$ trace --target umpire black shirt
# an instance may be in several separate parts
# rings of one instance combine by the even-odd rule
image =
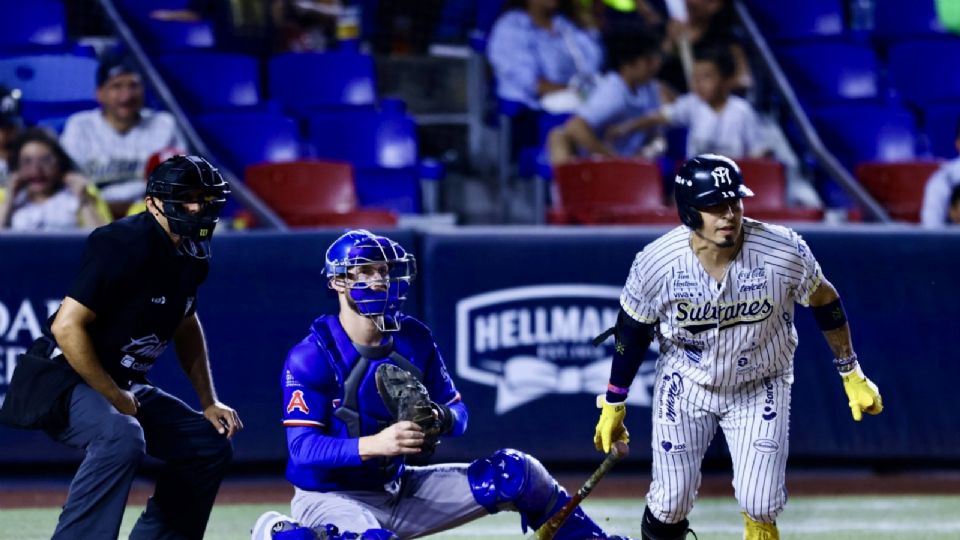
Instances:
[[[87,328],[97,355],[104,368],[121,387],[128,388],[131,382],[144,382],[146,374],[158,356],[164,351],[182,320],[196,311],[198,286],[205,280],[209,267],[208,261],[181,254],[155,218],[146,211],[117,221],[93,231],[87,239],[81,267],[68,295],[94,312],[97,318]]]

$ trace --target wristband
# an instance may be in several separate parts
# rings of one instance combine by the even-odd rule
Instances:
[[[846,375],[855,370],[859,367],[857,355],[854,353],[849,356],[844,358],[834,358],[833,363],[841,375]]]

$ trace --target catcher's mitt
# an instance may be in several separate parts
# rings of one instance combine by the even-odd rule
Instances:
[[[400,421],[408,420],[417,423],[423,430],[427,438],[426,448],[437,443],[436,438],[443,431],[439,407],[431,401],[427,390],[414,375],[392,364],[384,363],[377,368],[375,375],[378,392],[387,408],[395,420]]]

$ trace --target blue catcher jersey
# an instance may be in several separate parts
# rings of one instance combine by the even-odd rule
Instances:
[[[364,490],[380,488],[399,477],[403,467],[403,457],[373,459],[360,462],[356,441],[359,437],[376,434],[394,421],[376,390],[375,369],[382,363],[392,363],[417,375],[428,390],[433,401],[450,405],[459,401],[460,396],[450,378],[430,332],[419,320],[402,315],[400,330],[389,334],[382,345],[375,347],[360,346],[351,342],[336,316],[324,315],[315,320],[308,336],[289,351],[281,378],[284,398],[283,425],[288,428],[315,428],[321,436],[336,438],[339,445],[329,445],[339,451],[315,453],[322,456],[306,462],[302,459],[289,459],[286,475],[289,481],[300,488],[315,491]],[[288,452],[297,451],[291,444]]]

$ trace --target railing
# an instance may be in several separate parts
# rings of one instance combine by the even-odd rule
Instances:
[[[887,223],[892,221],[887,213],[840,163],[838,159],[825,147],[798,100],[793,89],[779,65],[767,43],[742,0],[735,0],[734,5],[741,22],[748,33],[763,61],[764,66],[773,80],[777,90],[786,103],[790,113],[799,126],[804,140],[829,176],[840,184],[851,197],[876,221]]]
[[[127,47],[142,70],[144,75],[166,108],[175,118],[192,151],[207,158],[217,166],[230,184],[232,194],[245,207],[250,210],[265,228],[281,230],[288,230],[283,220],[279,217],[244,184],[240,181],[234,172],[224,167],[199,136],[182,108],[158,72],[127,24],[120,15],[112,0],[100,0],[100,4],[117,34]]]

